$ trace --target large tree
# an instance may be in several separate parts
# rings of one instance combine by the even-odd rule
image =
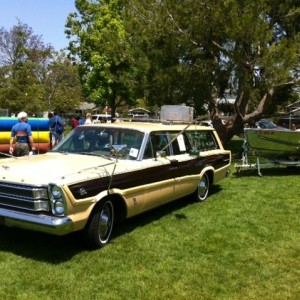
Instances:
[[[64,52],[56,53],[51,45],[44,45],[41,37],[33,34],[33,29],[19,21],[17,25],[10,30],[0,28],[0,107],[9,109],[10,113],[15,113],[24,110],[31,115],[39,115],[48,110],[56,110],[61,112],[72,111],[78,106],[82,99],[81,87],[77,67],[72,64]]]
[[[45,94],[45,98],[47,101],[48,109],[49,111],[68,112],[72,111],[79,106],[83,99],[78,69],[77,66],[73,65],[66,55],[63,51],[59,52],[60,53],[53,54],[53,58],[49,64],[47,68],[47,75],[44,82]]]
[[[117,107],[134,103],[134,87],[137,85],[135,81],[136,75],[136,70],[133,62],[131,58],[131,47],[129,37],[124,29],[124,1],[118,0],[95,1],[83,0],[75,0],[77,12],[69,14],[66,27],[66,32],[70,40],[69,49],[71,54],[70,57],[78,64],[85,95],[91,101],[103,107],[107,105],[111,107],[113,116]]]
[[[228,141],[234,134],[241,131],[244,123],[253,121],[263,115],[272,113],[278,105],[283,105],[292,89],[298,85],[299,67],[299,33],[300,15],[299,0],[292,0],[284,2],[277,0],[272,1],[264,0],[243,1],[235,0],[220,1],[210,0],[200,1],[188,0],[184,1],[128,0],[128,28],[131,32],[136,43],[142,48],[150,63],[148,82],[150,101],[157,101],[157,91],[163,96],[161,102],[176,103],[182,102],[193,103],[200,113],[200,107],[207,106],[224,142]],[[234,90],[237,96],[235,103],[235,114],[231,123],[224,128],[217,114],[217,99],[223,96],[226,89]],[[279,99],[278,95],[284,95],[284,99]]]
[[[33,34],[32,30],[28,25],[24,24],[19,21],[10,31],[3,28],[0,29],[0,70],[1,74],[0,81],[0,99],[2,108],[9,108],[11,112],[15,113],[21,110],[25,110],[32,115],[42,111],[46,108],[44,100],[44,90],[43,81],[46,75],[46,68],[47,62],[51,56],[52,46],[45,46],[40,37]]]

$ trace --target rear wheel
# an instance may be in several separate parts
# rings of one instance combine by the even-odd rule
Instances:
[[[197,201],[203,201],[207,199],[209,193],[210,183],[209,177],[207,173],[204,173],[204,174],[200,180],[199,181],[197,185],[197,189],[195,192],[195,197]]]
[[[113,203],[109,200],[107,200],[97,206],[95,209],[87,226],[86,231],[86,237],[89,245],[94,248],[100,248],[107,244],[111,236],[114,220],[114,208]]]

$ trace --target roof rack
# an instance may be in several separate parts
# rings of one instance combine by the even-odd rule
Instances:
[[[189,123],[193,122],[194,108],[189,106],[181,105],[165,105],[161,107],[161,112],[160,116],[161,122],[171,122]]]

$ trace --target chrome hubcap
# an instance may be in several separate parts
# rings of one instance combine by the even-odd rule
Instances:
[[[110,203],[106,203],[103,208],[100,215],[99,230],[99,234],[100,240],[105,242],[109,237],[112,227],[112,208]]]

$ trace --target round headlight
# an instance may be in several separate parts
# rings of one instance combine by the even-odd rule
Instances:
[[[60,201],[56,201],[54,205],[55,212],[57,215],[61,215],[64,214],[64,207],[62,202]]]
[[[62,194],[60,188],[57,186],[53,186],[51,192],[54,198],[57,199],[61,198],[62,196]]]

